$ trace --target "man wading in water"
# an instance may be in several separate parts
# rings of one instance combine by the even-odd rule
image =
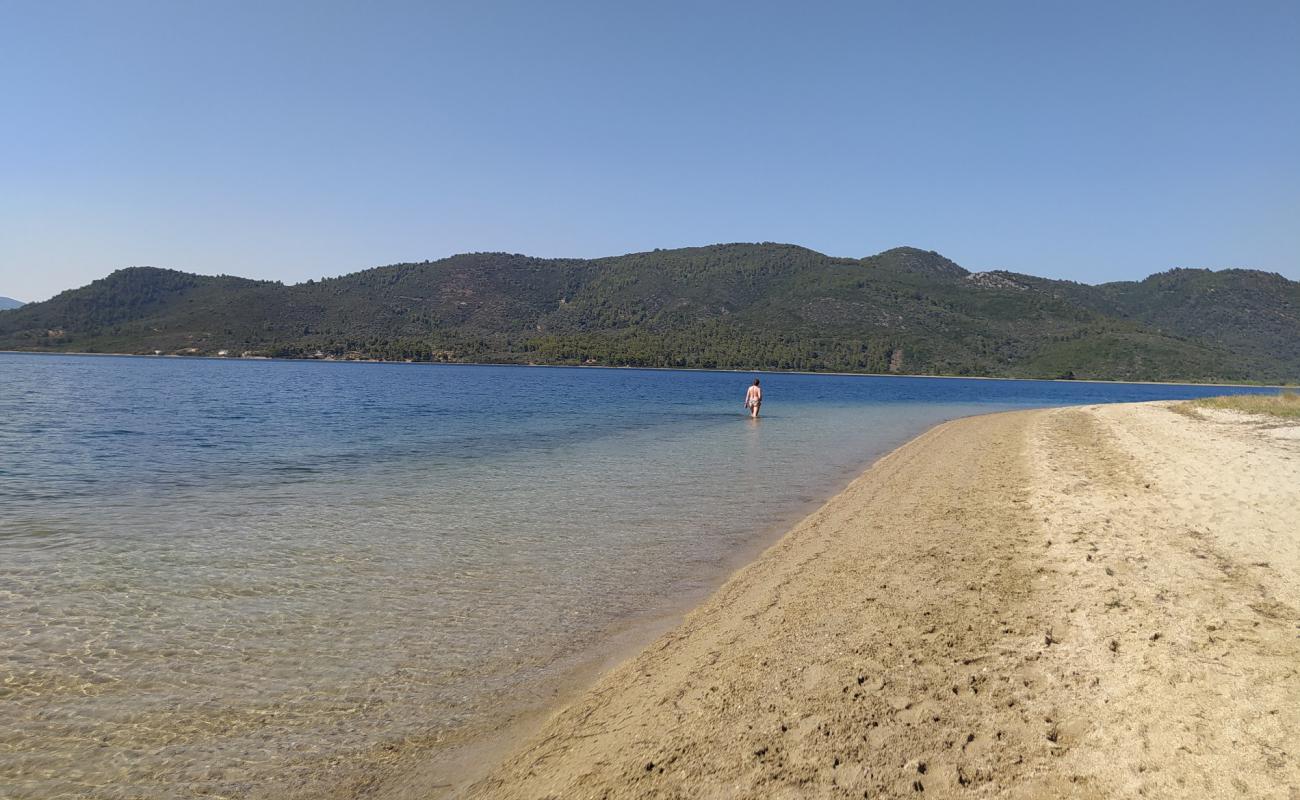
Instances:
[[[744,404],[746,408],[751,410],[751,418],[757,419],[762,400],[762,391],[760,387],[760,381],[756,378],[753,385],[748,388]]]

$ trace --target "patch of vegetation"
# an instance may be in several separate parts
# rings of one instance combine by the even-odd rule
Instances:
[[[1277,394],[1256,394],[1224,396],[1198,399],[1181,404],[1193,408],[1207,408],[1234,411],[1250,414],[1279,417],[1290,419],[1300,420],[1300,392],[1285,389]]]

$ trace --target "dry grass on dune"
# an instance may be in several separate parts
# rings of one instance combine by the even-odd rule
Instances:
[[[1208,408],[1282,417],[1300,419],[1300,392],[1285,389],[1275,395],[1239,395],[1205,398],[1189,401],[1183,405],[1189,409]]]

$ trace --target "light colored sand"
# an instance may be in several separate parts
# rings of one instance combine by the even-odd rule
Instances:
[[[720,798],[964,796],[977,797],[1300,797],[1300,521],[1300,443],[1249,421],[1193,418],[1159,403],[1011,413],[944,424],[882,460],[643,652],[611,671],[465,794],[478,798]]]

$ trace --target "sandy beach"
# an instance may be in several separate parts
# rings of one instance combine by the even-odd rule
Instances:
[[[1264,418],[1149,403],[1007,413],[947,422],[884,458],[729,581],[674,629],[603,677],[534,732],[509,758],[459,793],[473,798],[719,798],[963,796],[1068,797],[1300,797],[1300,479],[1300,428]]]

